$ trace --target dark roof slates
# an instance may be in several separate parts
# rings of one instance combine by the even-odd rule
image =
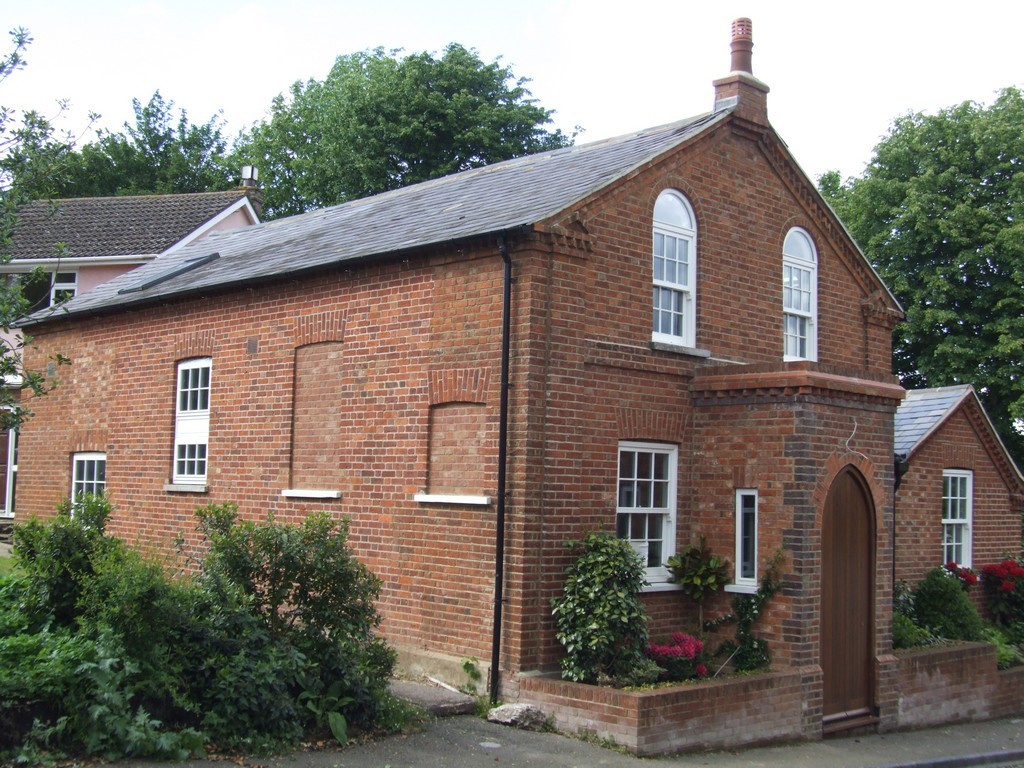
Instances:
[[[331,207],[232,231],[214,232],[199,243],[189,245],[84,293],[61,307],[61,316],[162,299],[171,296],[247,282],[253,282],[341,263],[490,234],[544,221],[661,154],[717,124],[730,113],[725,110],[607,140],[519,158],[444,177]],[[131,301],[118,292],[174,265],[166,260],[183,261],[217,251],[222,257],[196,270],[131,294]]]
[[[14,262],[30,259],[56,258],[55,244],[62,241],[67,249],[66,256],[77,258],[112,256],[144,256],[162,253],[247,195],[245,190],[236,189],[231,191],[187,194],[84,198],[30,202],[19,207],[19,219],[14,229],[9,251]]]

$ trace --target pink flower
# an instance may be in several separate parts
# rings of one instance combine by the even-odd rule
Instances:
[[[695,668],[695,672],[698,678],[707,676],[708,672],[706,665],[702,664],[697,664]]]

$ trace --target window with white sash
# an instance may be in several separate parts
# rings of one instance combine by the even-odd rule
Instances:
[[[200,358],[179,363],[177,371],[175,433],[172,482],[176,484],[206,484],[210,414],[210,394],[212,363],[211,358]]]

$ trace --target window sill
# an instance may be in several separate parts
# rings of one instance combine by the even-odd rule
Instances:
[[[341,491],[312,489],[286,489],[281,492],[282,496],[288,498],[311,499],[340,499],[342,496]]]
[[[175,483],[166,483],[163,487],[163,491],[175,493],[204,493],[208,492],[209,488],[207,484]]]
[[[652,340],[650,343],[650,349],[655,350],[675,353],[677,354],[708,359],[711,355],[710,351],[680,344]]]
[[[658,582],[656,583],[647,583],[641,591],[644,594],[650,593],[669,592],[679,591],[681,589],[679,585],[673,583],[663,582]]]
[[[423,503],[454,504],[482,506],[487,506],[491,504],[491,496],[463,495],[456,495],[416,493],[413,498],[416,502]]]
[[[724,586],[724,591],[732,593],[743,594],[756,594],[758,588],[756,585],[738,584],[728,584]]]

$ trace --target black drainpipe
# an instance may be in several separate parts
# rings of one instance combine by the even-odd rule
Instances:
[[[500,652],[503,605],[504,553],[507,453],[509,371],[511,327],[512,265],[504,234],[498,236],[498,248],[504,265],[503,290],[503,311],[501,357],[501,376],[499,418],[498,462],[495,554],[495,586],[492,649],[490,672],[490,698],[492,705],[496,705],[498,700]]]
[[[894,457],[893,509],[892,538],[892,588],[895,593],[896,581],[897,528],[897,508],[896,495],[901,485],[902,479],[909,469],[908,455],[897,453]]]

